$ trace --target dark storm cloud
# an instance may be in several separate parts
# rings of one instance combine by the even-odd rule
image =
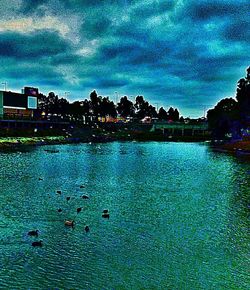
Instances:
[[[71,91],[71,96],[77,98],[79,93],[88,95],[91,89],[99,89],[111,95],[116,91],[129,95],[143,94],[152,103],[156,102],[162,105],[171,105],[180,107],[185,115],[191,113],[198,115],[203,111],[203,104],[214,104],[221,98],[235,94],[236,81],[245,74],[245,69],[250,63],[249,48],[250,31],[249,20],[250,2],[245,0],[203,0],[199,1],[189,0],[109,0],[105,1],[79,0],[58,0],[36,1],[24,0],[16,13],[16,5],[10,20],[15,24],[15,18],[32,18],[36,27],[31,31],[9,29],[5,22],[0,33],[0,61],[2,78],[14,82],[14,78],[24,80],[26,79],[50,89],[54,85],[54,90]],[[46,27],[46,21],[55,20],[54,24]],[[14,0],[4,1],[14,6]]]
[[[250,7],[249,9],[249,13],[248,18],[239,20],[233,21],[226,27],[224,33],[224,37],[229,41],[239,41],[248,42],[249,44],[250,38],[250,24],[249,20],[250,16]]]
[[[13,57],[19,60],[25,58],[37,58],[51,56],[55,56],[63,52],[67,51],[70,47],[68,43],[64,39],[60,38],[56,32],[44,31],[36,31],[35,33],[27,34],[23,34],[11,32],[0,33],[0,56],[5,57]]]
[[[51,57],[49,60],[50,64],[54,66],[59,65],[74,65],[81,64],[82,62],[82,57],[76,54],[71,53],[73,52],[68,52],[66,53],[61,53],[57,55],[54,55],[52,59]]]
[[[205,21],[211,18],[218,17],[216,18],[225,17],[236,17],[234,16],[239,15],[249,6],[249,2],[247,0],[239,1],[230,1],[225,0],[215,1],[207,1],[201,0],[203,1],[188,1],[186,6],[185,9],[187,13],[187,15],[192,17],[195,20],[200,20]]]
[[[49,0],[23,0],[22,5],[20,10],[21,12],[26,14],[26,13],[28,14],[34,12],[40,5],[44,5],[44,4],[48,3]]]
[[[121,79],[110,78],[106,77],[107,78],[101,78],[96,80],[96,85],[100,88],[107,88],[122,87],[128,84],[129,83],[125,80]]]

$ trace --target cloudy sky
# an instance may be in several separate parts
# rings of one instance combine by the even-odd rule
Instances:
[[[23,86],[38,86],[45,95],[52,90],[60,96],[65,96],[66,91],[69,99],[73,100],[86,98],[92,90],[96,89],[99,94],[115,100],[115,91],[132,99],[139,94],[144,95],[153,105],[178,107],[184,116],[198,117],[203,115],[203,109],[215,104],[219,99],[230,96],[234,96],[238,79],[245,76],[245,69],[250,63],[250,0],[98,0],[0,0],[0,82],[8,81],[8,90],[20,91]]]

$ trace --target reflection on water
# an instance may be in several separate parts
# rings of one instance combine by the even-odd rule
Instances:
[[[6,289],[203,289],[248,289],[249,283],[249,205],[250,163],[239,160],[231,156],[211,151],[205,144],[169,143],[123,143],[115,142],[107,144],[83,144],[40,147],[28,152],[1,153],[0,182],[1,190],[0,201],[1,205],[0,220],[0,289]],[[65,228],[64,219],[73,219],[77,222],[75,228]],[[42,239],[44,246],[41,248],[32,248],[31,242]],[[33,229],[39,229],[39,238],[27,236],[27,232]],[[110,209],[110,219],[102,219],[102,209]],[[86,224],[91,228],[89,234],[84,231]],[[78,215],[76,210],[79,206],[84,208]],[[81,199],[82,194],[88,195],[89,199]],[[47,149],[57,151],[52,155]],[[56,190],[62,190],[62,194],[57,194]],[[65,200],[70,195],[70,201]],[[63,209],[60,214],[58,208]]]

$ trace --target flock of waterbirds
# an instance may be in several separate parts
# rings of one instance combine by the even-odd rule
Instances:
[[[73,229],[75,225],[75,221],[71,219],[64,221],[64,225],[67,227],[72,227]],[[30,236],[38,238],[39,232],[39,230],[35,229],[37,230],[31,230],[28,232],[28,236]],[[35,247],[42,247],[43,245],[42,239],[38,241],[36,241],[32,242],[32,246]],[[102,217],[104,218],[108,218],[109,220],[109,211],[108,209],[104,209],[102,213]],[[80,207],[76,208],[76,213],[78,214],[82,211],[83,207]],[[87,224],[84,228],[84,229],[87,234],[90,230],[90,228]],[[89,196],[87,195],[82,195],[81,198],[84,199],[89,199]],[[58,195],[62,195],[62,190],[56,190],[56,192]],[[67,195],[66,200],[68,203],[71,198],[70,196],[69,196],[68,197]],[[61,207],[57,210],[60,214],[63,211]],[[84,185],[80,185],[81,190],[82,189],[86,187]],[[39,176],[39,181],[41,181],[44,179],[40,177]]]

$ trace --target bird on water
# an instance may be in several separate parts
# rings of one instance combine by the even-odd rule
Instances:
[[[31,230],[33,231],[29,231],[28,234],[30,236],[38,236],[38,230]]]
[[[73,227],[74,225],[74,221],[72,220],[67,220],[64,222],[65,226],[69,226]]]
[[[41,241],[36,241],[32,243],[32,246],[35,247],[42,247],[42,241],[40,240]]]
[[[77,208],[77,213],[80,213],[82,209],[82,207],[78,207],[80,208]]]

